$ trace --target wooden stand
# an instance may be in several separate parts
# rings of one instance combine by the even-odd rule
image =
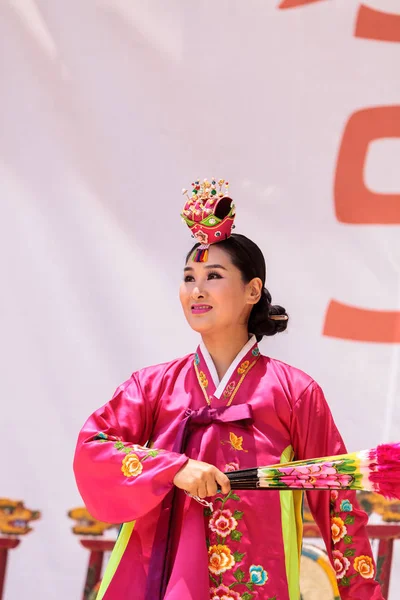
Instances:
[[[112,540],[94,539],[80,539],[80,542],[83,547],[90,551],[89,559],[82,600],[87,600],[91,591],[98,581],[100,580],[104,556],[104,552],[111,552],[116,542]]]
[[[8,555],[8,550],[12,549],[18,546],[21,541],[17,538],[0,537],[0,600],[2,600],[3,596],[5,582],[6,570]]]
[[[390,524],[386,525],[367,525],[367,531],[368,535],[371,540],[379,539],[379,544],[377,562],[377,579],[381,585],[383,597],[387,600],[389,600],[389,590],[392,561],[394,540],[400,539],[400,524]],[[111,540],[93,539],[79,539],[82,546],[90,551],[87,573],[82,600],[87,600],[91,590],[100,579],[105,552],[111,552],[114,546],[115,542]],[[311,523],[304,523],[304,538],[320,538],[320,532],[317,526]],[[1,563],[0,565],[0,576],[1,574]]]

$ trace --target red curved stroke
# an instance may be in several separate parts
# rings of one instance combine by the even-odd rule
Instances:
[[[326,0],[282,0],[279,6],[278,5],[278,9],[286,9],[298,7]]]
[[[400,312],[392,311],[381,311],[364,309],[348,305],[332,300],[329,305],[327,311],[323,331],[324,336],[356,341],[382,343],[400,343]]]
[[[400,42],[400,15],[387,13],[362,5],[361,6],[358,13],[355,30],[355,37],[381,41]]]
[[[400,193],[388,194],[375,193],[367,188],[364,182],[364,175],[365,163],[369,144],[376,139],[385,138],[400,138],[400,106],[383,106],[364,109],[353,113],[347,123],[343,136],[338,156],[334,187],[334,197],[336,216],[339,222],[355,224],[400,224]]]

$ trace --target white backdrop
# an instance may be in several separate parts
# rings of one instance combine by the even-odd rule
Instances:
[[[187,229],[180,223],[181,189],[197,177],[226,177],[238,206],[237,230],[252,237],[262,248],[268,260],[268,283],[275,302],[283,304],[292,315],[289,332],[263,343],[263,351],[308,371],[323,386],[343,435],[352,450],[400,438],[400,305],[400,157],[399,120],[389,119],[392,132],[372,136],[363,170],[364,181],[384,210],[388,198],[393,204],[392,216],[380,223],[345,223],[335,209],[336,166],[346,125],[352,115],[367,108],[400,106],[398,0],[370,0],[363,3],[368,25],[376,18],[387,23],[371,28],[378,39],[371,39],[368,26],[358,23],[361,0],[219,0],[128,2],[121,0],[4,0],[0,4],[0,66],[1,330],[1,495],[24,500],[29,507],[43,511],[42,521],[34,522],[34,530],[10,556],[5,600],[20,600],[29,591],[42,600],[80,599],[88,556],[71,533],[67,510],[81,504],[71,467],[76,435],[86,416],[110,397],[115,387],[135,369],[193,351],[198,339],[185,325],[177,298],[184,255],[192,243]],[[331,300],[368,310],[393,312],[385,341],[358,341],[323,335],[326,311]],[[350,180],[345,202],[364,210]],[[392,585],[392,599],[400,594],[400,577]],[[369,324],[373,317],[360,326],[368,339]],[[395,567],[400,570],[399,547]],[[347,331],[348,323],[334,325]]]

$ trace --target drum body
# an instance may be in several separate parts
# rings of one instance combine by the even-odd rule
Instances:
[[[301,600],[340,600],[340,598],[335,573],[325,550],[320,547],[310,544],[303,544],[300,571],[300,582]]]

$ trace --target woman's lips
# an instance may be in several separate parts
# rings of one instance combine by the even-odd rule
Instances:
[[[204,304],[200,304],[196,305],[193,305],[191,306],[191,310],[192,314],[202,314],[208,312],[212,309],[212,306]]]

